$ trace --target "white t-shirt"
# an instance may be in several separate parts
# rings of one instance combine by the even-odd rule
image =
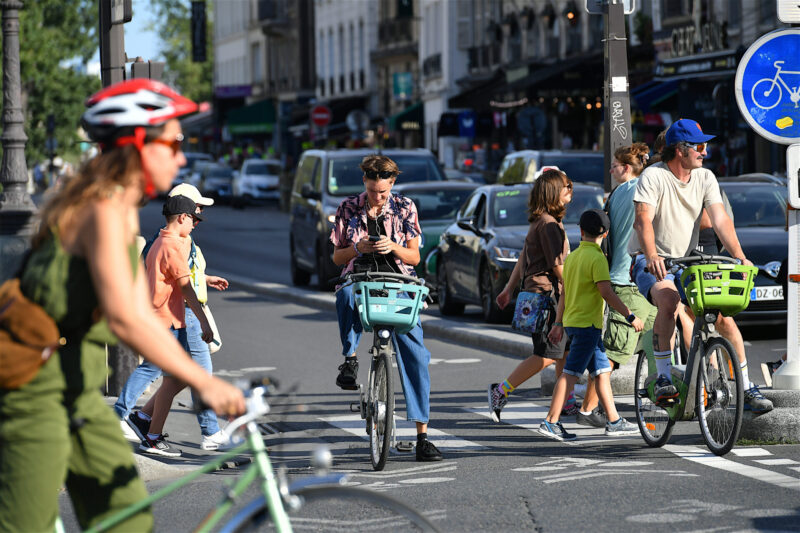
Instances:
[[[671,257],[681,257],[689,255],[697,246],[700,220],[703,208],[722,202],[719,186],[713,173],[705,168],[692,169],[688,184],[681,182],[662,161],[645,169],[641,175],[633,198],[634,202],[640,202],[648,204],[654,208],[653,226],[657,253]]]

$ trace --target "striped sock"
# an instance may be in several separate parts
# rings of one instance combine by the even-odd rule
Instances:
[[[515,387],[511,385],[507,379],[506,378],[499,386],[500,391],[506,396],[508,396],[515,388]]]
[[[672,353],[671,349],[666,351],[654,351],[654,356],[656,364],[657,372],[658,374],[666,377],[671,380],[671,359]]]

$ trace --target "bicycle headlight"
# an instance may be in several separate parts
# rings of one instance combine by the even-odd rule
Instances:
[[[705,322],[709,324],[713,324],[716,322],[717,318],[717,312],[713,311],[714,312],[707,312],[704,314],[704,318]]]
[[[378,336],[383,339],[387,339],[390,338],[391,334],[390,330],[384,329],[380,329],[378,333]]]
[[[495,253],[497,260],[502,262],[509,263],[515,263],[518,261],[521,250],[514,248],[495,246],[493,249]]]

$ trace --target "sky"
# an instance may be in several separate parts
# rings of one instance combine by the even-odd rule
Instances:
[[[152,20],[150,14],[148,0],[132,0],[133,16],[132,20],[124,25],[124,36],[125,50],[130,59],[140,56],[145,60],[159,60],[159,39],[155,33],[146,29]],[[99,50],[99,44],[98,49],[90,61],[87,69],[90,74],[100,75]]]

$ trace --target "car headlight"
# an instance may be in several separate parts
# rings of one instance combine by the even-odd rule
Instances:
[[[495,246],[493,249],[495,253],[497,260],[502,262],[515,263],[518,261],[521,250],[515,248],[511,248]]]
[[[771,261],[763,266],[762,269],[768,276],[774,279],[777,278],[781,265],[781,261]]]

